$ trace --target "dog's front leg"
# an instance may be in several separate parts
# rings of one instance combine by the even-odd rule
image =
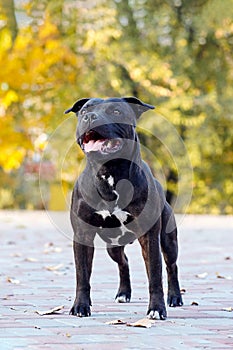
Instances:
[[[73,245],[74,254],[76,271],[76,297],[73,305],[70,311],[70,314],[79,316],[80,317],[87,316],[91,316],[91,312],[90,305],[91,307],[90,290],[90,279],[92,268],[92,264],[94,252],[94,247],[83,245],[79,243],[74,240]]]
[[[156,318],[158,314],[161,319],[166,319],[167,315],[165,306],[163,289],[162,282],[162,261],[160,249],[160,240],[161,220],[159,220],[152,229],[143,236],[138,239],[141,245],[143,257],[145,262],[149,283],[149,293],[150,297],[148,310],[147,315],[152,318]]]

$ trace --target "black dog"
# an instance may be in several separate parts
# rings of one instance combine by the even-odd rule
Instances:
[[[96,98],[78,100],[66,113],[73,112],[78,116],[77,141],[86,155],[87,159],[86,168],[79,178],[75,186],[72,197],[71,214],[71,221],[74,233],[74,239],[73,243],[77,282],[76,297],[70,312],[72,315],[85,316],[90,316],[91,312],[90,285],[95,236],[99,235],[106,243],[108,253],[113,260],[118,263],[120,279],[120,283],[116,298],[117,302],[129,302],[131,297],[131,288],[128,261],[124,251],[124,246],[138,238],[141,246],[149,281],[149,290],[150,298],[147,314],[154,319],[159,314],[161,320],[167,317],[162,284],[162,272],[161,249],[167,266],[168,282],[168,306],[182,306],[182,301],[177,274],[177,232],[175,220],[172,210],[166,200],[161,186],[153,176],[148,166],[141,160],[140,151],[140,145],[135,128],[137,120],[142,113],[154,107],[133,97],[111,98],[105,100]]]

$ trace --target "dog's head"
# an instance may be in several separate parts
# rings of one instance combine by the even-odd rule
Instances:
[[[154,106],[145,103],[134,97],[125,97],[121,98],[110,98],[105,100],[98,98],[87,98],[79,100],[69,109],[64,113],[74,112],[77,116],[79,120],[76,134],[78,143],[87,156],[93,156],[96,158],[107,156],[122,152],[122,150],[127,151],[126,142],[128,140],[137,141],[137,138],[135,128],[137,120],[142,113],[150,109],[154,109]]]

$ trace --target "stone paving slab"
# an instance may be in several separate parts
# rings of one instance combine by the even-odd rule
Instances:
[[[117,319],[132,323],[144,317],[147,309],[148,297],[147,279],[139,245],[135,243],[127,247],[127,254],[129,258],[133,291],[132,302],[128,304],[115,304],[114,299],[118,282],[117,266],[108,256],[104,249],[96,249],[92,279],[92,316],[88,318],[80,318],[69,315],[75,291],[74,268],[72,250],[72,236],[68,213],[57,213],[14,211],[0,211],[0,233],[1,243],[0,266],[0,350],[45,349],[89,350],[94,349],[106,350],[171,349],[233,349],[233,312],[223,310],[233,308],[233,218],[229,216],[178,216],[180,249],[179,265],[181,288],[185,289],[184,298],[184,306],[180,308],[168,308],[168,320],[158,321],[149,329],[130,327],[123,325],[107,325],[106,322]],[[64,304],[64,309],[55,314],[40,316],[35,310],[47,310]],[[164,289],[167,283],[164,268]]]

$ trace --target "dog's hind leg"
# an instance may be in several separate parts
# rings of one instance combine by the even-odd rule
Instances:
[[[110,256],[118,265],[120,279],[120,283],[119,288],[117,294],[115,298],[116,302],[124,303],[125,302],[130,302],[131,296],[131,287],[129,269],[128,260],[126,255],[124,252],[124,246],[120,246],[120,247],[107,248],[107,251]]]
[[[178,277],[178,270],[176,262],[178,254],[177,231],[176,224],[174,215],[171,208],[168,203],[166,203],[162,214],[162,224],[161,241],[161,245],[164,258],[166,265],[167,272],[168,278],[168,296],[167,301],[169,306],[173,306],[174,307],[183,305],[179,284]]]
[[[150,318],[159,318],[163,320],[167,317],[166,309],[164,301],[164,296],[162,282],[162,258],[160,250],[160,242],[161,222],[160,218],[153,227],[145,234],[138,239],[142,249],[142,253],[145,263],[147,273],[148,277],[149,287],[149,295],[150,293],[149,304],[147,314]]]

